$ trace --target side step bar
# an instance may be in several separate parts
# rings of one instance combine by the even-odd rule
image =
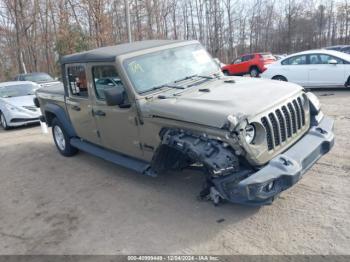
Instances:
[[[156,173],[151,171],[150,166],[147,162],[130,157],[105,149],[90,143],[82,140],[78,138],[71,138],[70,141],[71,145],[79,149],[80,150],[88,153],[118,165],[135,171],[147,175],[152,176],[156,176]]]

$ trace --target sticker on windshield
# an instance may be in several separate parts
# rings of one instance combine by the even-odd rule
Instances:
[[[131,70],[133,74],[141,72],[145,72],[144,71],[141,65],[135,61],[132,62],[128,64],[130,65],[128,65]]]
[[[207,52],[203,49],[202,49],[200,50],[199,50],[192,52],[192,54],[196,61],[200,64],[204,64],[210,62],[210,57]]]

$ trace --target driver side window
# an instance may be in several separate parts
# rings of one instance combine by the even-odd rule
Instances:
[[[105,100],[105,95],[104,91],[112,88],[117,89],[123,92],[124,91],[125,93],[125,89],[123,84],[114,66],[110,65],[104,65],[102,66],[93,66],[92,69],[92,75],[94,80],[94,84],[95,92],[97,99],[101,100]]]

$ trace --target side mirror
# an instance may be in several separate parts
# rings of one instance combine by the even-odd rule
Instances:
[[[123,105],[124,101],[124,90],[113,88],[109,88],[111,89],[105,89],[104,91],[106,102],[108,106],[113,106],[117,105],[119,106]]]
[[[337,60],[333,59],[332,59],[328,61],[328,65],[329,64],[335,65],[338,64]]]

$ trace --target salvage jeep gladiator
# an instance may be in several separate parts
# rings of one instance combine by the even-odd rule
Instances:
[[[61,59],[63,86],[55,86],[37,90],[35,104],[41,108],[43,124],[52,127],[53,138],[59,152],[65,156],[71,156],[81,150],[141,173],[146,175],[155,176],[169,170],[182,170],[186,168],[194,168],[204,171],[205,186],[199,194],[202,198],[211,200],[216,204],[223,200],[235,203],[260,205],[269,204],[283,191],[294,185],[317,160],[331,149],[334,143],[333,121],[322,113],[317,97],[295,84],[271,80],[224,76],[212,58],[197,41],[182,41],[152,40],[101,48],[66,56]]]

